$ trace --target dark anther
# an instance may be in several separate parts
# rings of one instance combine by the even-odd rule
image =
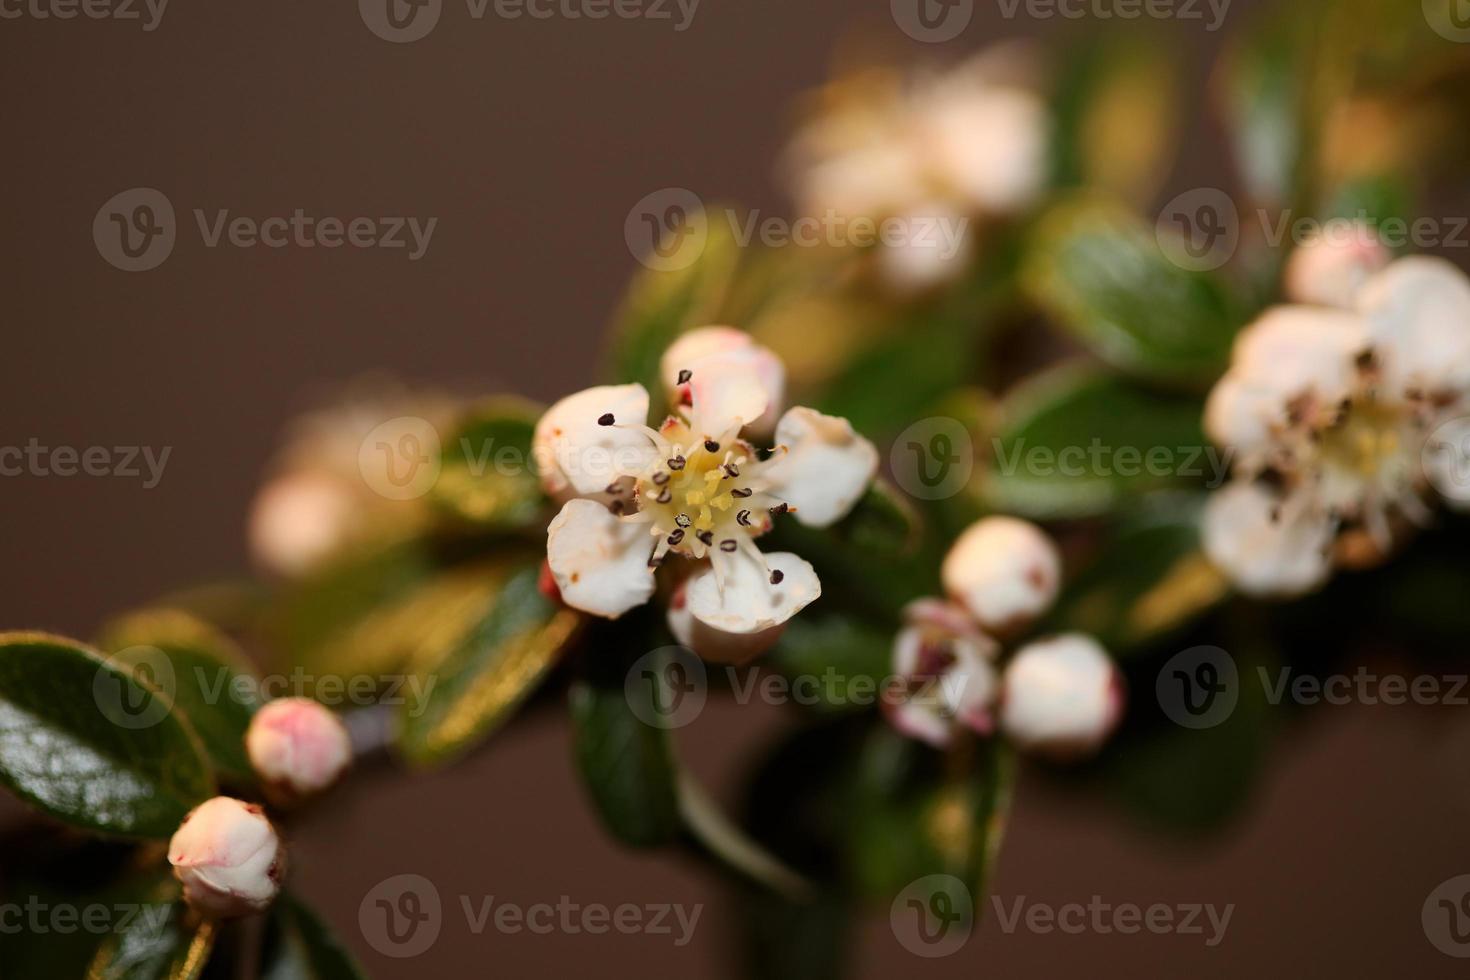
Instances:
[[[679,371],[677,378],[677,384],[682,385],[688,383],[692,377],[692,370],[684,369]]]
[[[769,511],[772,516],[775,517],[783,515],[789,512],[790,508],[788,503],[784,502],[770,508]]]
[[[707,530],[703,531],[697,531],[695,537],[707,546],[712,545],[713,541],[712,532]]]
[[[772,585],[778,585],[784,578],[784,573],[779,570],[773,570],[770,575],[770,579],[769,580]]]
[[[706,439],[704,443],[704,447],[707,452],[712,453],[719,452],[720,446],[717,441],[710,439]]]
[[[670,546],[677,546],[683,540],[685,533],[683,529],[676,529],[667,536],[667,541]]]
[[[605,413],[599,417],[598,424],[602,426],[609,426],[613,425],[615,421],[615,417],[613,413]]]
[[[738,468],[733,464],[726,464],[723,468],[726,475],[732,478],[737,478],[740,474]]]
[[[732,553],[737,549],[737,542],[733,539],[723,539],[720,545],[720,548],[723,552]]]
[[[664,471],[657,471],[652,478],[655,485],[661,486],[667,483],[670,478],[670,474]]]
[[[668,504],[671,500],[671,491],[666,486],[656,499],[656,502],[662,504]]]
[[[666,461],[669,469],[676,471],[681,470],[685,467],[686,461],[682,455],[676,455]]]
[[[687,514],[681,513],[676,516],[675,521],[678,526],[682,528],[686,528],[690,526],[691,520]]]
[[[749,510],[741,510],[736,514],[737,523],[743,526],[751,526]]]
[[[751,496],[753,492],[750,488],[736,488],[731,491],[732,497],[739,498],[747,498]]]

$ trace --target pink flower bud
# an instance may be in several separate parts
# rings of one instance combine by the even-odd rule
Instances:
[[[279,891],[284,862],[284,850],[274,829],[259,806],[227,797],[214,797],[189,812],[169,843],[168,857],[177,879],[181,882],[186,903],[207,917],[219,919],[237,917],[266,909]]]
[[[252,766],[270,790],[287,802],[319,792],[332,784],[349,764],[352,754],[350,739],[346,728],[333,712],[309,698],[284,698],[270,702],[257,712],[251,722],[245,741]]]
[[[1082,634],[1067,634],[1030,643],[1017,652],[1004,671],[1000,727],[1009,738],[1024,749],[1063,759],[1087,755],[1095,751],[1112,731],[1122,715],[1122,679],[1108,655],[1094,639]]]
[[[1355,307],[1358,293],[1372,274],[1387,266],[1393,256],[1379,239],[1374,229],[1364,222],[1335,219],[1324,224],[1318,232],[1305,240],[1292,252],[1287,262],[1284,278],[1285,293],[1292,302],[1322,305],[1351,310]]]

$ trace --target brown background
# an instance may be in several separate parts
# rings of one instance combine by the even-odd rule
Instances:
[[[634,263],[623,241],[623,217],[638,198],[667,185],[782,212],[770,166],[787,130],[790,97],[822,80],[833,45],[861,20],[881,39],[919,55],[954,55],[1001,36],[1058,34],[1065,21],[1002,20],[998,4],[982,2],[961,40],[936,48],[905,42],[881,2],[704,0],[690,30],[676,34],[669,22],[469,19],[462,1],[448,0],[438,29],[417,44],[391,45],[368,33],[351,3],[188,4],[175,0],[153,34],[133,22],[0,20],[4,93],[4,219],[0,232],[5,357],[0,358],[0,444],[172,446],[162,484],[99,477],[0,478],[4,566],[0,625],[87,634],[103,616],[181,583],[242,569],[245,506],[282,423],[322,386],[382,368],[407,378],[552,397],[591,379],[600,332]],[[1212,902],[1237,906],[1224,944],[1206,950],[1200,937],[1002,934],[994,914],[962,953],[938,962],[909,957],[875,914],[856,952],[863,976],[1453,976],[1465,968],[1431,948],[1418,924],[1422,900],[1439,881],[1470,870],[1470,783],[1450,720],[1400,708],[1323,708],[1288,741],[1248,815],[1226,835],[1200,845],[1149,838],[1111,811],[1063,797],[1027,778],[995,886],[1002,897],[1052,902]],[[621,853],[592,822],[570,772],[566,734],[554,713],[541,713],[450,773],[413,777],[375,772],[344,791],[299,830],[296,879],[377,977],[570,975],[732,976],[732,917],[716,890],[679,863]],[[238,214],[405,215],[440,218],[427,257],[411,264],[400,251],[204,248],[189,214],[195,207]],[[707,902],[693,945],[677,950],[666,937],[472,935],[457,896],[530,904],[566,894],[580,902]],[[357,928],[357,903],[378,880],[405,871],[429,876],[446,900],[447,918],[438,944],[418,960],[394,961],[372,952]],[[114,193],[137,185],[162,189],[180,213],[180,239],[170,260],[151,272],[127,275],[102,262],[89,233],[95,211]],[[784,722],[777,708],[713,708],[684,740],[688,761],[727,791],[740,758]],[[1218,175],[1219,152],[1208,129],[1192,121],[1191,150],[1168,195]],[[1175,25],[1198,86],[1219,39],[1195,23]],[[1229,27],[1258,5],[1236,0]]]

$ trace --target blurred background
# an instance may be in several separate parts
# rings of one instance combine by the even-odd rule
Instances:
[[[832,53],[854,35],[912,58],[954,59],[999,38],[1074,35],[1097,25],[982,1],[957,39],[932,45],[905,36],[888,2],[702,0],[690,20],[672,3],[666,19],[472,18],[464,4],[446,1],[437,27],[414,43],[387,43],[347,4],[169,5],[152,31],[141,20],[17,17],[0,23],[7,107],[0,259],[7,303],[0,388],[4,446],[145,446],[168,454],[161,479],[29,475],[0,477],[5,574],[0,625],[89,636],[103,618],[181,584],[245,571],[246,509],[285,422],[335,386],[375,371],[464,391],[513,391],[546,402],[592,381],[607,322],[636,263],[623,234],[630,207],[670,186],[782,215],[790,209],[774,174],[796,96],[828,78]],[[1211,948],[1203,935],[1005,932],[994,910],[962,951],[922,962],[901,947],[883,914],[868,919],[852,957],[863,978],[922,971],[935,976],[1462,976],[1464,967],[1429,944],[1419,921],[1423,899],[1441,880],[1470,871],[1470,779],[1466,714],[1356,705],[1324,708],[1296,724],[1241,820],[1203,841],[1155,835],[1027,770],[994,886],[1000,901],[1233,904],[1225,939]],[[296,829],[294,880],[376,978],[592,972],[605,977],[737,976],[738,944],[732,908],[718,884],[674,860],[623,853],[603,835],[576,785],[562,713],[536,710],[457,767],[429,776],[377,770],[343,788]],[[404,249],[206,248],[192,211],[261,217],[300,210],[311,216],[437,218],[422,258]],[[460,902],[556,903],[563,894],[578,902],[703,904],[692,942],[679,948],[669,936],[476,934]],[[375,952],[358,928],[358,904],[379,881],[402,872],[429,877],[447,906],[439,940],[419,957],[399,960]],[[136,186],[159,189],[178,212],[178,240],[165,262],[148,272],[120,272],[97,252],[91,224],[103,202]],[[686,762],[728,798],[751,751],[776,738],[788,719],[779,708],[716,703],[681,740]],[[1204,117],[1184,120],[1183,152],[1159,199],[1225,179],[1221,138]],[[1223,35],[1201,2],[1201,19],[1149,24],[1187,54],[1187,84],[1202,90]],[[1232,0],[1226,25],[1268,4]],[[16,822],[21,807],[3,796],[0,821]]]

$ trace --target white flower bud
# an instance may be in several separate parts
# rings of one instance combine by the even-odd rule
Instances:
[[[322,791],[334,782],[351,762],[352,750],[349,735],[341,720],[330,710],[309,698],[292,697],[272,701],[259,710],[253,717],[245,738],[246,749],[253,768],[270,790],[287,802]]]
[[[1102,744],[1121,718],[1123,698],[1121,676],[1103,648],[1090,635],[1068,634],[1030,643],[1017,652],[1004,671],[1001,716],[1001,730],[1021,748],[1063,759],[1091,754]]]
[[[265,909],[279,892],[285,854],[275,830],[259,806],[227,797],[214,797],[189,812],[169,843],[168,858],[182,887],[186,902],[205,916],[218,919],[237,917]]]
[[[319,563],[343,544],[353,530],[357,517],[357,507],[350,491],[329,474],[308,471],[288,474],[271,480],[256,494],[249,521],[249,542],[252,555],[261,568],[289,578],[300,575]]]
[[[1364,222],[1336,219],[1326,223],[1318,232],[1305,240],[1292,252],[1287,262],[1284,279],[1285,294],[1290,301],[1350,309],[1354,308],[1359,292],[1370,276],[1390,263],[1391,254],[1378,238],[1373,228]]]
[[[981,627],[993,633],[1007,633],[1031,622],[1054,603],[1060,584],[1060,557],[1054,543],[1041,529],[1024,520],[1000,516],[981,519],[964,532],[951,548],[942,565],[942,578],[946,591],[972,613]]]

